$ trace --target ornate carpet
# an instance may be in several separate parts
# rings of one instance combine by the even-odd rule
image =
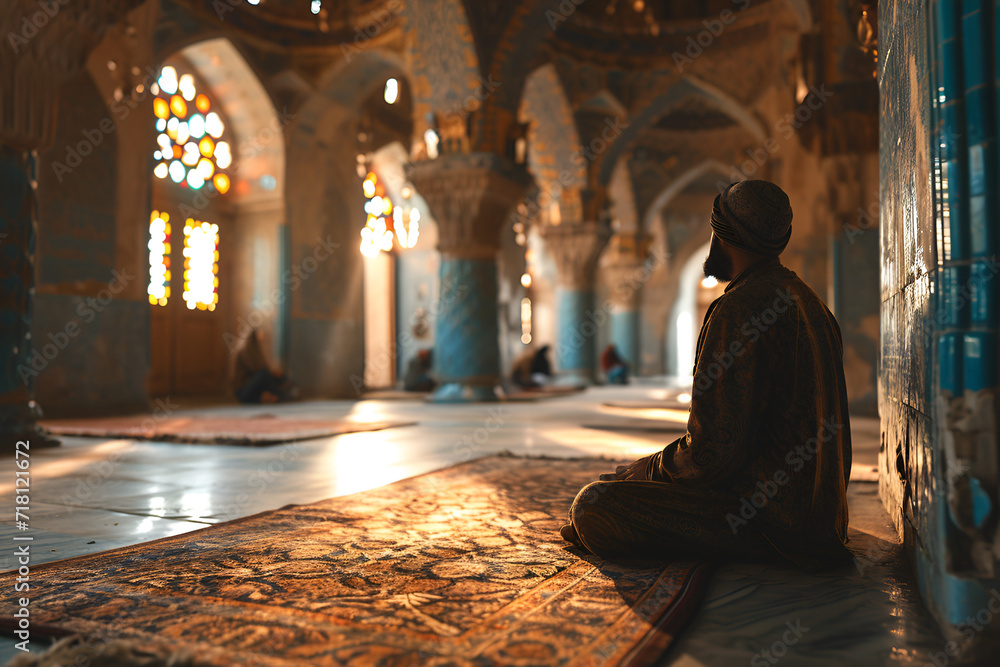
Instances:
[[[167,653],[183,649],[210,665],[615,665],[648,664],[661,656],[698,604],[709,574],[706,566],[687,563],[612,564],[581,553],[561,540],[557,532],[578,489],[615,465],[611,461],[489,457],[358,494],[302,506],[292,506],[133,547],[41,565],[31,570],[31,638],[78,633],[88,638],[130,640],[143,649]],[[15,609],[14,572],[0,574],[0,597],[5,610]],[[5,613],[0,621],[9,625],[13,615]]]
[[[250,417],[180,417],[164,419],[153,415],[67,420],[47,420],[39,423],[55,435],[125,438],[198,444],[220,444],[258,446],[359,432],[375,431],[394,427],[412,425],[414,422],[355,422],[339,420],[284,419],[266,415]]]

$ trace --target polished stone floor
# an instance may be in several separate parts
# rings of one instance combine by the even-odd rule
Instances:
[[[435,405],[413,400],[322,401],[272,406],[212,406],[176,398],[159,406],[172,417],[187,414],[240,415],[270,414],[280,418],[417,421],[416,425],[259,448],[143,442],[89,438],[65,438],[61,448],[31,451],[30,528],[22,533],[14,525],[14,461],[0,461],[0,502],[9,509],[0,521],[0,538],[10,544],[14,535],[32,535],[32,565],[165,537],[266,510],[358,492],[478,457],[505,451],[515,455],[630,459],[656,451],[676,435],[639,429],[609,430],[592,427],[631,424],[638,419],[659,419],[665,428],[683,429],[686,418],[683,410],[636,410],[604,406],[606,401],[651,401],[676,397],[684,389],[658,385],[592,388],[574,396],[501,404]],[[857,555],[856,567],[818,575],[777,567],[731,565],[718,569],[701,610],[660,664],[683,666],[745,664],[822,665],[933,664],[930,655],[943,651],[944,641],[920,604],[902,557],[898,540],[878,500],[875,470],[879,431],[876,420],[852,419],[855,463],[850,490],[852,547]],[[16,654],[11,639],[0,639],[0,662]],[[0,570],[14,568],[13,548],[0,551]]]

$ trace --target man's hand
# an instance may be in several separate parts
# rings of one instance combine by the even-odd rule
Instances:
[[[601,474],[599,478],[602,481],[612,481],[637,480],[646,481],[652,479],[649,470],[650,466],[654,464],[653,460],[656,455],[654,454],[639,459],[627,466],[623,465],[617,467],[616,472]]]

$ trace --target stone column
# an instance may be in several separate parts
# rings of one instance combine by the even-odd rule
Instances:
[[[608,281],[611,310],[611,342],[615,344],[621,356],[628,362],[632,374],[636,373],[640,365],[639,319],[639,307],[642,284],[649,278],[649,271],[644,267],[648,242],[642,233],[617,233],[611,238],[608,249],[604,253],[603,270]]]
[[[593,383],[596,354],[595,337],[598,329],[608,314],[594,310],[594,279],[598,258],[606,243],[610,233],[606,225],[594,221],[581,224],[546,225],[542,230],[542,235],[557,267],[557,286],[556,290],[558,339],[556,345],[558,383],[567,386],[585,386]]]
[[[0,450],[12,449],[17,439],[30,439],[32,445],[44,443],[48,438],[34,425],[38,410],[33,398],[33,373],[30,366],[31,346],[30,336],[34,282],[35,218],[35,153],[0,145],[0,253],[0,350],[4,360],[0,380]]]
[[[30,335],[34,286],[36,151],[51,143],[54,134],[59,85],[85,66],[88,52],[100,41],[106,29],[143,0],[82,0],[78,2],[41,4],[31,0],[14,0],[6,4],[0,18],[0,35],[4,35],[4,44],[0,51],[0,118],[0,365],[0,452],[13,450],[17,440],[30,439],[32,447],[59,444],[35,424],[39,410],[33,398],[32,374],[25,372],[32,354]]]
[[[526,192],[531,180],[528,172],[497,155],[488,153],[455,153],[443,155],[438,159],[416,163],[410,167],[409,178],[426,201],[437,222],[441,255],[439,304],[435,326],[434,366],[439,385],[432,398],[436,402],[498,401],[497,389],[501,379],[497,289],[497,255],[500,248],[500,234],[510,213]]]

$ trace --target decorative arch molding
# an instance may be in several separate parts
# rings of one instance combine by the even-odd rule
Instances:
[[[578,105],[578,111],[583,112],[612,114],[626,119],[629,115],[628,110],[620,100],[612,93],[608,89],[603,89],[598,92]]]
[[[585,169],[573,156],[577,154],[581,141],[574,121],[573,112],[555,66],[548,63],[532,71],[526,78],[519,113],[519,121],[528,123],[528,164],[534,178],[542,185],[558,180],[562,186],[581,187],[586,183]],[[561,175],[568,169],[573,176],[572,183],[562,183]]]
[[[200,78],[208,85],[211,99],[222,109],[235,139],[234,153],[239,180],[247,182],[249,186],[242,196],[239,188],[234,188],[233,200],[280,201],[284,198],[285,176],[285,146],[284,131],[288,119],[277,113],[267,92],[246,59],[226,37],[216,37],[192,43],[180,50],[177,55],[191,66]],[[273,188],[260,188],[260,179],[268,175],[276,180]]]
[[[653,201],[647,209],[644,216],[642,228],[648,232],[655,222],[656,218],[665,207],[691,184],[706,174],[715,173],[728,179],[732,171],[731,166],[727,166],[719,160],[709,159],[690,169],[669,184]]]
[[[333,396],[353,396],[365,376],[366,351],[365,330],[366,311],[364,258],[359,251],[360,231],[366,218],[363,190],[356,169],[359,146],[355,138],[365,101],[380,91],[389,76],[405,82],[412,94],[412,81],[403,57],[384,50],[371,48],[323,73],[304,99],[288,129],[288,183],[285,207],[288,224],[290,266],[314,266],[314,273],[290,294],[288,369],[306,395]],[[316,252],[325,252],[324,243],[331,247],[326,261],[316,262]]]
[[[756,141],[762,143],[767,139],[766,128],[737,100],[720,89],[695,77],[688,75],[657,97],[640,112],[634,116],[619,138],[611,144],[601,164],[599,176],[599,181],[605,184],[609,181],[616,162],[636,140],[644,129],[650,127],[689,97],[697,97],[729,116]]]
[[[415,111],[416,131],[422,133],[433,122],[429,116],[439,113],[462,113],[466,109],[468,101],[482,86],[479,60],[474,47],[474,36],[461,0],[407,0],[403,12],[405,41],[408,45],[407,59],[412,77],[411,84]]]

